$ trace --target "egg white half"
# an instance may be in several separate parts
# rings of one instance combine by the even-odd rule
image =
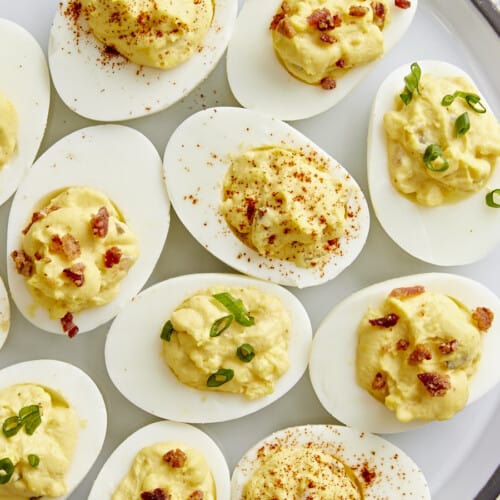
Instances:
[[[172,135],[166,147],[163,161],[167,188],[173,206],[180,219],[191,233],[208,251],[225,263],[243,273],[280,284],[302,288],[321,284],[332,279],[353,262],[364,246],[369,228],[369,212],[364,195],[356,182],[340,164],[294,128],[285,123],[257,112],[239,108],[219,107],[198,112],[184,121]],[[351,194],[348,204],[349,211],[355,215],[347,220],[348,237],[339,238],[342,255],[333,254],[325,268],[302,268],[291,262],[262,256],[239,240],[234,234],[219,211],[224,177],[229,167],[229,155],[241,154],[252,147],[274,146],[317,152],[327,163],[333,176],[340,179],[349,186]]]
[[[478,370],[471,379],[469,385],[470,390],[468,404],[472,403],[493,388],[500,380],[500,366],[498,362],[498,353],[500,349],[500,299],[491,291],[483,285],[469,278],[457,275],[441,273],[426,273],[396,278],[369,286],[351,295],[335,306],[324,319],[315,334],[310,358],[309,371],[312,384],[318,398],[326,410],[337,419],[347,425],[366,431],[380,433],[396,433],[412,429],[424,425],[427,421],[417,420],[406,423],[401,422],[395,417],[394,413],[358,385],[356,379],[356,364],[357,328],[368,308],[381,304],[393,288],[417,285],[423,285],[427,290],[442,293],[454,297],[471,309],[481,306],[488,307],[496,316],[489,330],[482,335],[483,347]]]
[[[260,465],[259,450],[276,444],[278,449],[303,447],[312,444],[333,455],[354,470],[366,500],[379,500],[403,498],[430,500],[430,492],[426,481],[418,466],[400,449],[383,438],[351,428],[331,425],[304,425],[280,430],[263,439],[247,451],[240,460],[233,472],[231,482],[231,500],[241,500],[244,486]],[[361,473],[363,469],[375,474],[374,479],[367,484]]]
[[[0,276],[0,348],[2,347],[7,337],[10,327],[10,305],[7,291],[5,288],[2,278]]]
[[[107,428],[107,414],[104,401],[99,390],[91,378],[80,369],[68,363],[55,360],[44,359],[22,362],[0,370],[0,389],[21,383],[31,383],[41,385],[60,393],[75,411],[78,418],[81,423],[75,453],[66,477],[68,493],[55,500],[63,500],[69,497],[72,492],[84,478],[94,463],[102,448]]]
[[[483,258],[497,246],[500,241],[500,218],[497,209],[489,207],[484,200],[487,192],[500,186],[500,159],[485,187],[462,201],[433,207],[425,207],[411,201],[396,190],[392,184],[388,168],[387,143],[383,123],[383,118],[386,112],[393,109],[395,96],[399,95],[405,86],[404,77],[410,72],[410,63],[398,68],[387,77],[379,88],[372,107],[368,134],[367,167],[370,194],[375,214],[381,225],[394,242],[411,255],[428,263],[443,266],[455,266],[473,263]],[[437,76],[462,76],[473,83],[471,78],[461,69],[451,64],[440,61],[417,61],[423,73],[430,73]],[[488,113],[493,113],[485,98],[481,96]]]
[[[50,77],[44,53],[35,38],[25,29],[13,22],[5,19],[0,19],[0,93],[4,94],[14,105],[18,116],[19,124],[17,142],[17,149],[7,163],[0,168],[0,205],[4,203],[15,191],[34,160],[45,132],[50,100]]]
[[[120,312],[111,325],[105,345],[105,361],[110,378],[121,393],[134,404],[147,412],[166,419],[194,423],[222,422],[251,414],[277,400],[292,388],[305,372],[309,356],[312,333],[310,321],[306,311],[298,299],[287,290],[277,285],[234,274],[207,273],[179,276],[159,283],[141,292]],[[254,400],[247,400],[241,395],[209,391],[201,391],[180,383],[163,359],[160,335],[162,329],[174,309],[186,299],[198,291],[220,285],[225,286],[252,287],[280,298],[291,319],[291,328],[288,352],[291,368],[276,382],[273,394]]]
[[[21,246],[21,232],[31,218],[34,205],[49,194],[66,187],[75,186],[88,186],[104,193],[117,205],[132,231],[136,235],[140,254],[137,260],[119,286],[119,292],[113,301],[103,306],[90,308],[74,314],[74,320],[81,333],[91,330],[111,319],[129,299],[139,291],[150,276],[164,246],[169,226],[169,202],[162,178],[161,160],[153,144],[144,136],[134,129],[118,125],[100,125],[79,130],[63,138],[46,151],[37,161],[15,195],[9,215],[7,238],[7,260],[8,280],[12,298],[23,315],[37,327],[50,332],[63,334],[60,321],[50,319],[47,310],[41,307],[33,311],[33,299],[22,276],[18,274],[10,254]]]
[[[75,29],[74,21],[63,14],[70,1],[65,0],[59,6],[52,25],[49,41],[49,65],[54,85],[60,97],[70,109],[82,116],[99,121],[120,121],[151,114],[167,108],[186,95],[208,76],[222,56],[230,39],[237,12],[238,0],[214,0],[215,9],[213,21],[204,41],[202,50],[196,52],[189,60],[174,68],[166,70],[140,66],[130,62],[121,56],[108,58],[102,56],[103,45],[96,41],[82,15],[78,21],[79,28]]]
[[[347,95],[376,65],[378,60],[352,69],[338,80],[335,90],[324,90],[320,86],[307,84],[293,77],[278,60],[273,47],[271,30],[269,26],[274,15],[281,4],[283,0],[246,0],[237,18],[233,35],[228,47],[227,60],[227,73],[230,86],[235,97],[244,107],[264,112],[282,120],[290,121],[308,118],[323,112],[332,107]],[[405,10],[395,7],[393,2],[388,2],[392,19],[383,31],[386,53],[397,43],[409,27],[417,9],[417,0],[412,0],[410,8]]]
[[[146,426],[138,430],[125,439],[112,453],[100,471],[89,494],[88,500],[98,500],[109,499],[123,478],[128,472],[137,453],[144,447],[163,441],[179,441],[195,449],[203,454],[210,466],[216,487],[217,498],[224,499],[229,499],[230,483],[230,475],[227,463],[222,452],[217,445],[207,434],[193,426],[184,423],[161,421]]]

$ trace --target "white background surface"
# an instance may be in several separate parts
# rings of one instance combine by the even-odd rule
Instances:
[[[315,118],[297,122],[293,125],[314,140],[348,169],[366,193],[366,136],[370,106],[376,90],[388,72],[400,65],[418,59],[443,59],[463,67],[478,84],[498,117],[500,113],[500,97],[496,86],[500,80],[500,40],[467,0],[420,0],[414,23],[400,44],[387,54],[372,74],[335,108]],[[410,455],[426,474],[434,500],[470,500],[480,489],[499,462],[500,428],[500,391],[499,387],[447,422],[434,423],[400,435],[386,436]],[[109,380],[104,364],[104,343],[109,324],[71,340],[38,330],[25,321],[13,306],[12,330],[0,354],[0,367],[28,359],[53,358],[68,361],[83,369],[93,378],[103,393],[109,413],[108,432],[103,450],[92,470],[71,498],[77,500],[86,498],[99,469],[115,447],[132,432],[156,419],[135,407],[121,396]],[[500,247],[479,263],[459,267],[441,268],[423,263],[408,255],[391,241],[373,216],[367,244],[358,259],[332,282],[305,290],[293,290],[307,308],[315,329],[333,305],[349,294],[367,285],[401,275],[433,271],[453,272],[474,278],[500,295]],[[323,409],[313,392],[307,374],[286,396],[256,414],[225,423],[199,426],[220,444],[232,469],[244,451],[263,437],[280,428],[292,425],[335,422]],[[157,115],[124,123],[144,132],[162,154],[170,134],[183,119],[202,108],[217,105],[238,105],[229,92],[223,59],[210,77],[181,102]],[[230,270],[201,247],[172,215],[173,219],[166,245],[148,285],[179,274]],[[14,20],[32,32],[46,51],[50,25],[58,0],[0,0],[0,16]],[[47,131],[40,152],[68,133],[93,123],[74,114],[53,93]],[[9,202],[0,207],[0,240],[5,243],[7,220],[10,206]],[[6,280],[6,243],[0,245],[0,275]]]

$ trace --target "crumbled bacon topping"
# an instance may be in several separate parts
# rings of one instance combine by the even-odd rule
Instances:
[[[34,264],[32,258],[23,251],[17,252],[19,251],[15,250],[10,254],[15,264],[16,270],[19,274],[26,277],[30,277],[33,273],[34,269]]]
[[[274,30],[275,30],[281,21],[285,18],[286,15],[282,10],[274,15],[269,27],[269,29]]]
[[[411,1],[409,0],[395,0],[395,6],[402,9],[407,9],[411,7]]]
[[[418,285],[414,286],[396,288],[391,291],[389,295],[391,297],[402,298],[406,298],[415,296],[421,294],[425,292],[425,287]]]
[[[328,90],[332,90],[336,88],[336,80],[330,77],[325,77],[320,81],[320,85],[323,89]]]
[[[385,6],[382,2],[371,2],[371,6],[373,13],[374,17],[374,21],[377,26],[382,29],[385,23],[385,19],[386,15]]]
[[[105,206],[99,208],[97,215],[92,215],[90,225],[91,223],[92,233],[94,235],[103,238],[107,235],[108,231],[109,219],[109,214]]]
[[[408,363],[411,365],[415,365],[423,361],[432,359],[432,354],[430,350],[423,344],[416,344],[414,350],[410,354],[408,358]]]
[[[394,313],[390,313],[386,315],[386,316],[378,318],[370,319],[368,320],[370,324],[370,325],[385,328],[389,328],[396,325],[399,320],[399,316]]]
[[[321,9],[317,9],[312,12],[310,16],[307,17],[308,24],[312,27],[320,31],[325,31],[334,29],[336,27],[333,14],[326,8]]]
[[[122,252],[120,248],[116,246],[113,246],[106,250],[106,251],[104,255],[104,264],[106,268],[110,268],[119,263],[121,259],[122,255]]]
[[[166,494],[163,489],[159,488],[157,488],[149,492],[146,491],[141,493],[141,499],[144,500],[171,500],[171,496],[170,494]]]
[[[494,314],[489,308],[483,307],[477,307],[472,313],[472,319],[476,326],[480,331],[486,331],[490,328],[494,318]]]
[[[296,32],[294,28],[288,18],[287,19],[286,17],[281,20],[276,29],[276,31],[277,31],[288,38],[293,38],[296,34]]]
[[[173,468],[180,468],[184,466],[187,459],[187,455],[181,450],[179,448],[170,450],[163,455],[163,460],[167,463]]]
[[[338,60],[337,59],[336,63],[335,63],[338,68],[344,68],[345,66],[345,60],[342,58]]]
[[[406,351],[408,348],[410,344],[410,342],[406,339],[399,339],[397,343],[396,344],[396,349],[399,350]]]
[[[78,332],[79,330],[78,326],[75,325],[73,321],[73,317],[72,313],[68,312],[60,319],[63,331],[67,334],[69,338],[73,338]]]
[[[386,387],[386,383],[387,379],[386,375],[381,373],[382,372],[377,372],[372,382],[372,388],[375,390],[382,390]]]
[[[194,490],[188,498],[188,500],[202,500],[204,499],[204,495],[202,491],[200,490]]]
[[[320,40],[326,43],[332,44],[336,42],[337,40],[332,36],[326,33],[321,33],[320,38]]]
[[[73,282],[76,287],[81,287],[84,283],[84,275],[85,265],[82,263],[77,263],[68,268],[63,269],[64,275]]]
[[[62,255],[68,260],[72,260],[80,256],[81,253],[79,241],[75,237],[70,234],[65,234],[62,238],[58,235],[52,236],[49,245],[49,252]]]
[[[32,214],[32,218],[30,222],[22,231],[23,234],[27,234],[31,228],[34,223],[42,219],[52,212],[59,209],[59,207],[55,206],[50,206],[40,211],[35,212]]]
[[[349,15],[353,17],[363,17],[367,14],[368,10],[368,9],[362,6],[351,6],[349,9]]]
[[[439,351],[444,354],[448,354],[454,352],[458,347],[458,342],[455,338],[451,340],[446,342],[442,342],[438,347]]]
[[[418,378],[423,384],[429,393],[434,397],[441,397],[445,395],[447,391],[451,388],[451,384],[450,379],[448,375],[437,372],[425,372],[417,374]]]

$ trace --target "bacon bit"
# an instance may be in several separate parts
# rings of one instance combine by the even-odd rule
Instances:
[[[92,233],[94,235],[103,238],[107,235],[108,231],[109,219],[109,214],[105,206],[99,208],[97,215],[92,215],[90,225],[91,223]]]
[[[341,58],[342,59],[337,60],[335,64],[336,64],[336,66],[340,68],[344,68],[345,66],[345,60]]]
[[[434,397],[441,397],[445,395],[447,391],[451,388],[451,384],[450,379],[448,375],[437,372],[425,372],[417,374],[418,379],[422,382],[429,393]]]
[[[385,388],[386,386],[386,381],[387,379],[386,374],[382,374],[381,372],[377,372],[372,382],[372,388],[375,390],[381,390]]]
[[[157,488],[152,491],[148,492],[146,491],[141,493],[141,499],[144,500],[171,500],[171,495],[169,494],[165,494],[164,490],[160,488]]]
[[[334,14],[333,16],[333,20],[334,28],[338,28],[339,27],[342,25],[342,17],[338,14]]]
[[[323,89],[328,90],[332,90],[336,88],[336,80],[330,77],[325,77],[320,81],[320,85]]]
[[[121,259],[122,255],[122,252],[120,248],[116,246],[112,246],[114,247],[111,247],[107,250],[106,251],[104,255],[104,264],[106,268],[110,268],[119,263]]]
[[[399,350],[406,351],[408,348],[410,344],[410,342],[406,339],[400,339],[396,344],[396,349]]]
[[[415,296],[421,294],[425,292],[425,287],[418,285],[414,286],[396,288],[391,291],[389,295],[391,297],[402,298],[406,298]]]
[[[60,319],[63,331],[67,334],[69,338],[73,338],[77,334],[79,330],[78,326],[75,325],[73,321],[73,317],[72,313],[68,312]]]
[[[278,25],[278,26],[276,30],[277,31],[288,38],[293,38],[296,34],[296,32],[292,25],[288,19],[289,18],[284,18]]]
[[[60,254],[64,256],[69,260],[72,260],[81,254],[79,242],[70,234],[65,234],[62,238],[57,235],[51,236],[51,241],[49,245],[49,251],[52,253]]]
[[[385,5],[381,2],[371,2],[371,6],[373,13],[374,19],[374,23],[381,29],[383,29],[385,22],[386,13],[385,9]]]
[[[411,365],[415,365],[423,361],[432,359],[432,354],[430,350],[423,344],[416,344],[415,348],[409,356],[408,359],[408,363]]]
[[[188,498],[188,500],[202,500],[204,499],[204,495],[202,491],[200,490],[195,490]]]
[[[490,328],[494,318],[494,314],[489,308],[483,307],[477,307],[472,313],[472,319],[476,326],[480,331],[486,331]]]
[[[23,234],[27,234],[33,224],[38,221],[42,219],[52,212],[59,209],[59,207],[55,206],[50,206],[40,211],[35,212],[32,214],[32,218],[30,222],[22,231]]]
[[[363,17],[367,14],[368,10],[367,8],[360,6],[351,6],[349,9],[349,15],[353,17]]]
[[[399,315],[392,313],[390,313],[386,315],[386,316],[369,320],[370,325],[385,328],[389,328],[396,325],[399,319]]]
[[[448,354],[454,352],[458,347],[458,342],[456,339],[452,339],[452,340],[439,344],[438,348],[440,352],[444,354]]]
[[[320,40],[326,43],[332,44],[336,42],[337,40],[332,36],[326,33],[321,33],[320,38]]]
[[[163,455],[163,460],[167,463],[173,468],[180,468],[184,466],[187,459],[187,455],[181,450],[179,448],[170,450]]]
[[[402,9],[407,9],[411,7],[411,1],[409,0],[395,0],[395,6]]]
[[[19,274],[26,277],[30,277],[33,273],[34,266],[32,258],[27,255],[24,251],[19,252],[16,250],[10,254],[12,259],[13,259],[15,264],[16,270]]]
[[[270,30],[275,30],[283,19],[284,19],[286,15],[283,11],[279,12],[274,15],[269,27]]]
[[[77,263],[68,268],[63,269],[64,275],[73,282],[76,287],[81,287],[84,283],[84,276],[83,272],[85,269],[85,265],[82,263]]]
[[[327,8],[313,10],[311,15],[307,17],[308,24],[312,27],[320,31],[325,31],[335,29],[334,18],[331,12]]]

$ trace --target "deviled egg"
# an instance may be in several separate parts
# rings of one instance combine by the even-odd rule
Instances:
[[[231,500],[250,500],[257,497],[246,494],[246,490],[252,491],[252,487],[262,493],[261,499],[286,498],[319,498],[357,498],[369,500],[380,500],[390,498],[430,499],[430,492],[426,481],[418,466],[400,449],[380,437],[351,428],[329,425],[305,425],[280,430],[263,439],[248,450],[240,460],[233,472],[231,482]],[[304,460],[309,456],[313,459],[311,464]],[[259,491],[259,481],[265,487]]]
[[[191,58],[175,67],[166,70],[143,66],[133,63],[118,53],[115,47],[99,42],[92,33],[80,1],[66,0],[59,4],[51,30],[48,49],[50,70],[55,87],[62,100],[75,112],[87,118],[102,121],[115,121],[131,119],[160,111],[172,105],[186,95],[208,76],[224,53],[232,32],[237,10],[237,0],[217,0],[213,2],[214,8],[213,16],[208,33]],[[149,14],[145,11],[138,14],[138,31],[152,30],[157,25],[159,29],[171,29],[169,19],[163,24],[157,14]],[[149,5],[158,8],[154,2],[143,2],[132,6],[132,10]],[[159,32],[158,41],[169,36],[176,37],[175,30],[171,33]],[[182,2],[175,6],[170,6],[174,13],[182,14]],[[156,35],[151,35],[153,49],[157,44]],[[176,22],[186,31],[182,18]],[[110,20],[120,16],[119,11],[114,17],[110,13]],[[118,26],[118,31],[125,30],[124,26]],[[144,54],[148,51],[143,48],[140,52]]]
[[[0,276],[0,348],[2,347],[7,337],[10,327],[10,305],[7,291],[5,288],[3,281]]]
[[[25,472],[30,478],[26,486],[28,489],[42,486],[45,492],[51,489],[54,481],[54,491],[66,491],[56,497],[62,500],[68,498],[89,471],[101,450],[105,438],[107,423],[107,415],[103,398],[94,382],[82,371],[74,366],[64,362],[53,360],[35,360],[19,363],[0,370],[0,390],[5,395],[13,398],[2,401],[2,408],[8,420],[3,422],[3,436],[6,454],[11,456],[2,456],[2,471],[9,473],[8,464],[3,461],[8,458],[13,467],[9,469],[12,475],[8,482],[4,480],[6,476],[2,475],[2,487],[8,488],[11,480],[14,491],[21,492],[23,485],[22,474],[17,474],[16,470],[26,467],[40,467],[34,476]],[[68,469],[63,480],[60,476],[51,478],[51,474],[57,474],[69,459]],[[12,411],[20,411],[15,429],[11,422],[17,415],[7,413],[12,403]],[[29,394],[37,395],[37,400],[29,401]],[[22,402],[28,405],[21,408],[15,406]],[[18,453],[28,453],[25,458]],[[21,389],[11,391],[12,386]],[[47,459],[55,462],[46,463]]]
[[[262,2],[258,0],[247,0],[240,11],[228,49],[227,60],[227,73],[230,86],[235,97],[244,107],[260,111],[286,121],[309,118],[327,110],[344,98],[377,64],[377,60],[351,68],[326,90],[319,85],[308,84],[291,75],[280,61],[273,46],[272,30],[280,10],[289,8],[288,3],[281,0]],[[349,12],[349,4],[363,12],[363,17],[376,17],[376,2],[329,2],[326,7],[335,6],[338,12],[342,12],[346,40],[341,42],[335,40],[335,16],[323,26],[318,24],[314,12],[325,13],[325,3],[306,0],[296,7],[294,13],[312,12],[316,3],[319,7],[309,16],[296,21],[301,31],[308,31],[307,23],[317,26],[317,41],[311,42],[307,40],[290,49],[291,60],[297,61],[303,46],[311,48],[311,53],[304,57],[299,70],[303,71],[306,64],[315,67],[313,51],[338,49],[339,54],[352,52],[351,60],[359,59],[359,45],[369,29],[364,26],[361,30],[362,35],[354,36],[352,27],[359,18]],[[417,8],[417,0],[409,2],[387,2],[388,13],[382,3],[383,14],[382,21],[388,20],[381,33],[383,37],[382,46],[386,52],[396,45],[410,25]],[[345,63],[335,65],[335,60],[328,64],[337,70]],[[405,8],[397,8],[396,3],[405,4]],[[293,31],[285,35],[293,40]],[[367,50],[372,51],[373,47],[369,44]]]
[[[204,432],[188,424],[176,422],[159,421],[146,426],[138,430],[124,440],[109,457],[99,473],[89,494],[89,500],[98,500],[111,498],[120,483],[129,471],[137,454],[143,449],[161,442],[178,442],[193,449],[202,454],[208,463],[215,484],[216,498],[229,499],[230,483],[229,469],[223,454],[215,442]],[[161,479],[161,474],[152,473],[151,476]]]
[[[486,256],[500,242],[500,219],[494,205],[500,206],[494,199],[487,200],[500,185],[500,161],[497,156],[496,165],[485,173],[476,167],[479,161],[485,165],[495,147],[498,151],[497,141],[486,139],[486,147],[478,147],[466,153],[468,141],[467,126],[457,129],[457,120],[470,122],[474,128],[478,120],[494,116],[485,98],[480,93],[466,94],[462,83],[457,82],[449,84],[456,91],[448,96],[456,104],[440,105],[442,112],[449,111],[449,121],[444,124],[454,139],[445,139],[446,133],[442,133],[443,144],[429,144],[436,136],[441,119],[431,118],[432,125],[425,125],[423,112],[421,128],[412,125],[408,129],[407,136],[411,141],[414,133],[418,145],[421,149],[421,169],[439,183],[439,176],[447,176],[451,170],[464,181],[470,184],[468,196],[461,195],[456,199],[444,199],[442,204],[427,206],[415,201],[415,193],[406,195],[395,189],[389,167],[388,139],[384,127],[384,116],[393,109],[395,101],[411,96],[404,77],[415,78],[415,74],[422,75],[431,74],[437,77],[461,77],[478,89],[469,76],[461,69],[451,64],[439,61],[421,61],[398,68],[385,79],[378,91],[374,101],[369,125],[367,158],[369,190],[375,213],[381,225],[394,242],[414,257],[435,265],[450,266],[470,264]],[[438,183],[425,190],[422,200],[428,205],[443,198],[442,192],[448,189],[445,180],[442,189]],[[454,160],[454,165],[464,163],[468,166],[459,171],[448,167],[443,150],[463,155],[459,162]],[[470,102],[481,112],[476,115],[466,98],[468,94],[476,96],[479,103]],[[446,96],[443,91],[437,96],[438,106]],[[420,98],[416,87],[413,92],[415,101]],[[487,125],[489,133],[494,134],[494,126]],[[455,98],[452,94],[462,94],[464,98]],[[400,185],[408,180],[401,178]],[[416,179],[412,178],[410,182],[415,185]],[[429,153],[426,161],[424,150]],[[408,161],[404,160],[406,169]]]
[[[168,193],[178,216],[194,237],[210,252],[225,263],[243,273],[284,285],[302,287],[318,285],[332,279],[353,262],[364,246],[369,228],[369,213],[363,193],[348,171],[310,140],[285,123],[257,112],[238,108],[223,107],[209,109],[192,115],[179,126],[168,141],[164,156],[164,168]],[[321,263],[313,257],[305,265],[301,264],[307,249],[304,243],[311,239],[322,252]],[[249,245],[245,239],[246,235],[237,233],[241,225],[239,218],[250,228],[256,227],[259,231]],[[230,228],[228,212],[221,209],[222,202],[233,203],[235,226]],[[309,174],[293,170],[299,165],[298,157],[302,158],[310,169]],[[257,165],[254,156],[267,151],[273,156]],[[316,181],[332,197],[332,201],[314,191]],[[241,176],[237,179],[230,169],[238,162],[248,166],[239,169]],[[329,229],[336,226],[341,218],[337,235],[327,236]],[[262,195],[256,190],[247,196],[242,190],[248,187],[251,191],[257,183]],[[270,247],[279,247],[282,254],[271,254]],[[263,166],[270,166],[271,172],[262,174]],[[278,162],[279,155],[292,157]],[[263,199],[266,205],[258,206]]]
[[[0,205],[8,199],[15,191],[34,160],[45,132],[50,100],[50,78],[44,53],[35,38],[23,28],[12,21],[0,18],[0,108],[2,112],[0,118]],[[5,139],[10,143],[8,155],[3,151]],[[7,106],[10,112],[6,113]]]
[[[159,283],[141,292],[117,316],[110,327],[105,346],[105,356],[106,366],[111,379],[121,393],[134,404],[146,411],[162,418],[193,423],[221,422],[248,415],[272,403],[289,391],[302,376],[307,366],[312,333],[309,318],[304,308],[295,296],[285,289],[277,285],[238,275],[209,273],[180,276]],[[162,344],[169,336],[164,327],[170,319],[174,310],[185,300],[201,290],[206,290],[214,287],[241,288],[253,288],[268,295],[279,298],[290,319],[290,327],[288,345],[288,370],[274,383],[274,391],[256,399],[247,399],[243,395],[212,391],[206,387],[202,390],[181,383],[165,361],[162,354]],[[273,358],[268,362],[264,360],[263,369],[274,362]],[[255,352],[255,363],[259,363],[260,357]],[[199,324],[201,313],[193,319]],[[189,365],[190,361],[186,359],[185,364]],[[218,359],[217,353],[212,356]]]
[[[66,332],[70,336],[93,329],[115,316],[123,304],[142,288],[152,271],[163,248],[169,227],[169,201],[161,176],[161,161],[156,150],[147,138],[133,129],[116,125],[102,125],[76,131],[57,142],[40,157],[16,194],[9,215],[7,242],[8,266],[8,278],[12,297],[22,314],[37,327],[55,333]],[[69,218],[55,221],[54,228],[60,228],[60,233],[54,235],[51,226],[42,224],[53,216],[61,217],[66,204]],[[98,289],[88,297],[95,307],[80,308],[82,296],[87,294],[86,287],[95,285]],[[84,216],[76,215],[74,210],[85,209],[94,198],[98,201],[96,213]],[[116,269],[121,280],[112,290],[107,286],[107,272]],[[133,242],[132,259],[125,259],[128,246],[117,243],[130,233],[134,235],[126,240]],[[72,317],[58,314],[59,305],[75,303],[75,311],[67,310]],[[101,253],[94,252],[96,240],[108,240],[110,247]],[[41,221],[42,225],[36,238],[30,234]],[[77,204],[70,203],[70,193],[74,193]],[[104,301],[92,301],[100,292]],[[28,243],[33,254],[23,252]],[[23,255],[30,266],[23,266]],[[82,235],[80,240],[75,238],[72,233]],[[49,200],[61,200],[57,201],[47,207]],[[87,263],[85,255],[92,258]]]
[[[428,420],[399,421],[391,410],[359,385],[357,380],[356,353],[358,342],[358,326],[369,308],[377,308],[393,290],[410,287],[422,287],[431,292],[435,292],[449,296],[471,310],[478,307],[488,309],[496,319],[488,330],[481,334],[482,348],[477,370],[470,378],[468,404],[472,403],[493,388],[500,379],[500,371],[495,354],[500,347],[500,327],[498,323],[500,312],[500,302],[497,296],[483,285],[471,279],[457,275],[438,273],[429,273],[407,276],[386,281],[365,288],[348,297],[334,307],[322,322],[315,335],[312,348],[309,369],[312,385],[321,403],[330,414],[345,424],[363,430],[380,433],[394,433],[412,429],[425,424]]]

